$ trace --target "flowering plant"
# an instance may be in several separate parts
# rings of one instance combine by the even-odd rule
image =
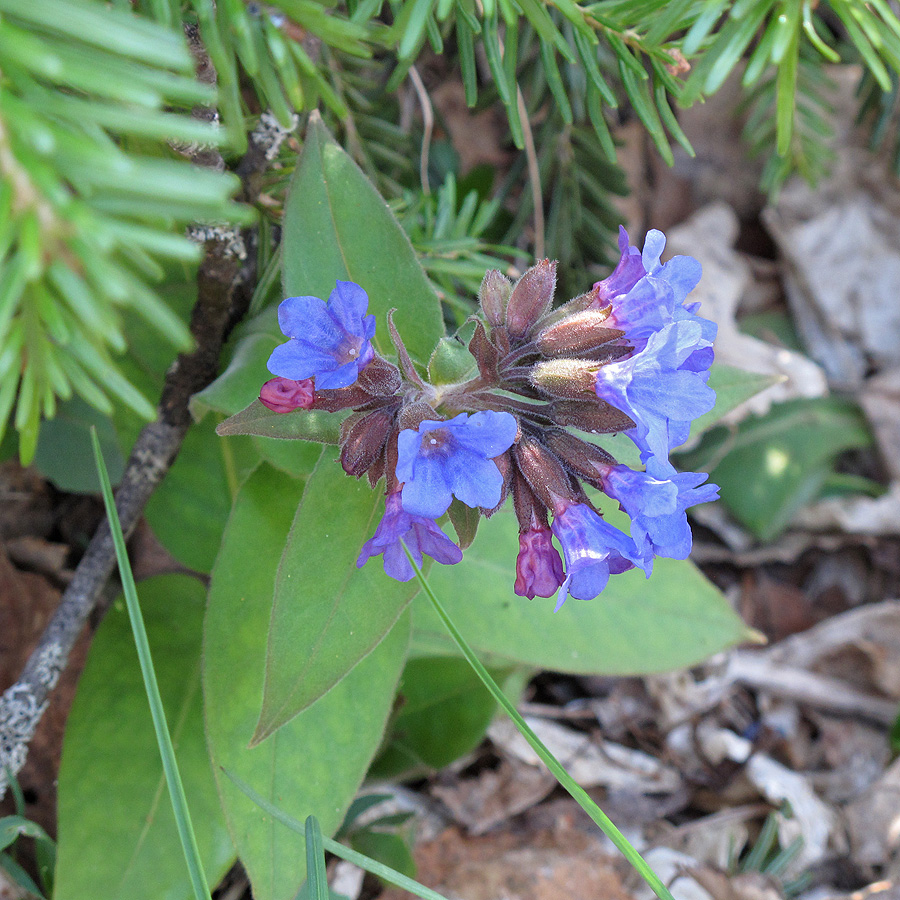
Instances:
[[[685,301],[701,277],[697,260],[682,256],[660,263],[665,237],[651,230],[641,253],[620,230],[620,260],[612,275],[555,310],[556,263],[542,259],[514,284],[496,269],[485,274],[468,349],[478,368],[474,376],[446,384],[430,384],[419,374],[389,314],[389,328],[399,365],[377,354],[370,343],[376,329],[364,288],[339,280],[327,303],[313,296],[290,297],[278,306],[279,325],[289,340],[274,349],[267,365],[276,377],[264,385],[259,400],[274,413],[304,416],[307,410],[351,411],[340,427],[341,463],[347,474],[385,483],[386,511],[372,538],[363,547],[356,565],[382,554],[385,573],[402,582],[414,577],[402,547],[404,541],[419,565],[424,553],[443,564],[457,564],[463,555],[436,522],[447,511],[463,543],[465,535],[460,523],[466,509],[493,516],[511,493],[521,533],[514,591],[527,598],[557,596],[557,610],[569,596],[588,601],[602,592],[611,576],[639,566],[649,576],[656,556],[686,559],[692,543],[685,509],[716,498],[718,489],[701,474],[676,472],[668,453],[686,439],[692,421],[712,408],[716,397],[708,382],[716,326]],[[647,470],[641,473],[621,464],[597,442],[596,436],[622,432],[633,441]],[[597,489],[617,501],[633,522],[630,536],[605,521],[585,489]]]

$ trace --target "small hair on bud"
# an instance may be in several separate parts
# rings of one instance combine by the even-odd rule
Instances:
[[[479,292],[479,301],[483,312],[488,322],[495,327],[501,325],[504,321],[508,301],[513,289],[512,282],[498,270],[488,270],[482,281]]]
[[[608,315],[608,310],[584,310],[542,329],[535,341],[541,353],[547,356],[573,356],[588,353],[607,343],[624,336],[622,331],[604,326]]]
[[[390,432],[394,418],[394,410],[380,409],[360,416],[347,427],[345,422],[342,432],[341,464],[347,474],[359,478],[379,459]]]
[[[526,271],[513,288],[506,309],[506,324],[510,337],[515,340],[525,338],[533,327],[550,308],[555,291],[557,262],[545,259]]]
[[[545,438],[548,445],[569,470],[595,487],[602,488],[602,478],[610,467],[617,465],[615,458],[601,448],[580,439],[565,430],[551,431]]]
[[[413,429],[417,429],[421,422],[425,420],[439,420],[443,418],[430,405],[423,401],[415,401],[402,407],[399,415],[398,422],[400,430]]]
[[[363,390],[374,396],[391,396],[401,387],[402,379],[398,368],[388,361],[376,355],[360,372],[357,383]]]
[[[550,410],[553,421],[559,426],[571,426],[585,432],[599,434],[612,434],[630,430],[635,427],[635,422],[626,414],[607,402],[594,398],[582,401],[574,400],[554,402]]]
[[[512,448],[514,458],[520,472],[535,495],[544,506],[553,511],[563,508],[574,499],[575,495],[571,481],[562,464],[553,452],[537,439],[524,434],[519,442]]]
[[[552,397],[563,399],[585,399],[589,396],[595,396],[594,389],[597,366],[590,361],[579,359],[556,359],[537,363],[530,372],[530,381],[536,388]]]

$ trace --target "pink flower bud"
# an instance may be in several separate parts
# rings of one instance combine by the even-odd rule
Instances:
[[[591,352],[605,344],[622,336],[624,332],[605,326],[609,308],[602,310],[587,310],[574,314],[543,329],[537,337],[537,346],[541,353],[547,356],[573,356]]]
[[[516,594],[532,599],[536,596],[545,597],[553,596],[564,581],[563,563],[558,552],[552,544],[552,535],[549,527],[544,526],[523,532],[519,536],[520,548],[516,565],[516,578],[514,588]]]
[[[269,380],[262,386],[259,397],[260,401],[270,410],[279,414],[292,412],[297,409],[311,409],[315,398],[314,383],[312,378],[303,379],[298,381],[278,376]]]
[[[512,283],[498,270],[489,270],[483,278],[479,292],[480,305],[489,323],[493,326],[497,326],[503,323],[509,298],[512,291]]]

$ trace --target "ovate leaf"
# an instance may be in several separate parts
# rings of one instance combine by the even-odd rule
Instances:
[[[327,299],[338,279],[357,282],[369,294],[369,311],[377,317],[376,347],[384,356],[393,352],[385,322],[388,310],[396,308],[394,320],[413,359],[425,366],[443,330],[439,301],[404,231],[370,181],[335,141],[317,113],[311,113],[303,150],[285,205],[284,234],[284,283],[286,296],[309,295]]]
[[[602,595],[588,602],[570,599],[554,614],[555,599],[524,599],[513,592],[518,544],[515,516],[507,508],[482,524],[475,540],[458,566],[433,566],[428,580],[461,632],[477,652],[496,664],[506,661],[571,673],[638,674],[688,666],[748,637],[747,629],[719,591],[688,561],[658,559],[649,580],[637,569],[612,577]],[[454,653],[454,645],[425,597],[414,601],[415,654]],[[627,530],[627,516],[604,510],[608,522]]]
[[[128,616],[122,601],[112,606],[95,637],[67,724],[59,780],[59,835],[54,897],[58,900],[82,900],[92,897],[114,900],[190,900],[193,896],[170,802]],[[205,589],[199,581],[182,575],[157,578],[139,585],[140,600],[156,672],[208,882],[214,886],[234,861],[234,850],[218,802],[203,729],[200,684],[200,648]]]
[[[348,478],[332,454],[325,452],[309,478],[278,567],[268,647],[263,705],[255,740],[262,740],[338,683],[389,631],[417,590],[415,582],[399,583],[385,575],[379,557],[360,569],[355,565],[363,544],[373,533],[383,509],[382,497],[365,482]]]
[[[313,813],[325,835],[335,834],[380,742],[404,660],[409,632],[408,617],[403,617],[376,649],[331,690],[258,747],[248,747],[257,722],[265,669],[266,631],[270,619],[277,561],[302,494],[304,484],[264,464],[244,483],[236,499],[213,575],[205,624],[203,675],[208,741],[222,803],[237,850],[251,880],[255,900],[293,900],[306,875],[302,839],[278,823],[244,795],[222,771],[233,772],[279,808],[301,821]]]

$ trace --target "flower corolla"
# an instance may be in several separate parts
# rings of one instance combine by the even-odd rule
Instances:
[[[290,340],[276,347],[269,358],[268,367],[273,374],[294,380],[314,378],[316,389],[334,389],[348,387],[356,381],[360,372],[375,356],[370,342],[375,333],[375,316],[367,315],[368,295],[359,285],[348,281],[337,281],[327,303],[316,297],[308,296],[290,297],[278,306],[278,319],[281,330]]]
[[[423,420],[416,429],[404,429],[399,433],[396,478],[403,483],[402,494],[403,507],[407,512],[436,519],[446,511],[454,496],[470,507],[494,508],[501,500],[504,478],[493,459],[508,450],[516,438],[518,425],[514,416],[506,412],[481,411],[470,415],[462,413],[447,421]]]
[[[403,543],[408,548],[418,567],[422,566],[424,553],[442,564],[457,564],[463,557],[459,547],[450,540],[433,519],[409,513],[403,509],[399,492],[394,492],[387,496],[385,503],[385,512],[373,536],[364,544],[356,564],[359,569],[373,556],[383,554],[383,565],[385,573],[396,580],[404,582],[411,580],[416,574],[403,548]]]

